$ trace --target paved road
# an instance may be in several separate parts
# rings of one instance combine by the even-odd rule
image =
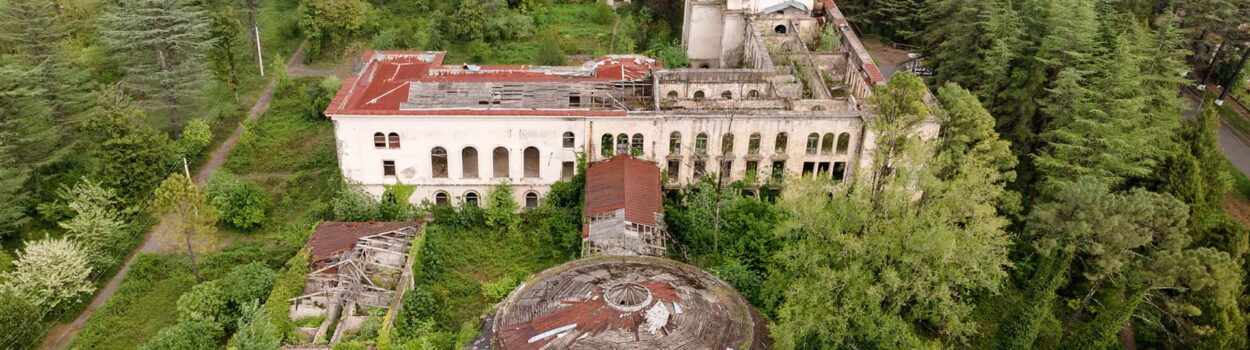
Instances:
[[[84,325],[91,315],[114,295],[140,253],[158,252],[161,248],[155,233],[166,229],[170,223],[166,220],[162,220],[147,233],[146,232],[143,242],[137,251],[133,252],[121,267],[96,294],[89,305],[75,320],[70,323],[58,325],[50,330],[38,348],[42,350],[55,350],[66,349],[73,337]],[[230,152],[238,144],[244,125],[240,123],[229,137],[216,149],[212,152],[208,162],[196,173],[195,182],[201,185],[206,182],[210,175],[222,166]],[[271,80],[259,96],[246,119],[253,120],[263,113],[269,106],[271,101],[275,83]],[[289,73],[293,69],[298,70],[302,69],[301,61],[295,58],[302,58],[303,44],[287,64]]]
[[[1231,125],[1221,121],[1219,131],[1218,129],[1219,147],[1229,161],[1239,170],[1244,174],[1250,175],[1250,145],[1250,140],[1246,137],[1241,136]],[[1184,95],[1192,107],[1184,113],[1184,117],[1187,119],[1197,115],[1200,101],[1199,97],[1186,88]]]

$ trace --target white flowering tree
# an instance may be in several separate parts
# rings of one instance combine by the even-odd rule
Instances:
[[[28,243],[24,251],[18,253],[18,260],[14,262],[14,268],[1,287],[45,310],[51,310],[75,300],[94,291],[94,287],[88,279],[91,269],[87,256],[76,243],[67,239],[53,239],[49,238]]]

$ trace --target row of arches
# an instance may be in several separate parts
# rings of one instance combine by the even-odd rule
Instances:
[[[689,97],[696,100],[702,100],[707,98],[707,94],[702,90],[697,90]],[[747,99],[757,99],[761,97],[761,93],[757,90],[750,90],[747,94]],[[720,99],[729,100],[733,99],[733,93],[727,90],[720,93]],[[675,90],[671,90],[665,95],[669,99],[678,99],[681,95]]]
[[[398,133],[392,132],[385,134],[381,132],[376,132],[373,137],[374,145],[375,148],[385,148],[396,149],[400,148],[400,138]]]
[[[810,133],[807,140],[806,155],[813,155],[846,154],[849,150],[851,134],[843,132],[835,138],[834,133],[825,133],[823,137],[818,133]],[[709,136],[705,133],[698,133],[695,138],[693,150],[696,155],[707,155]],[[761,147],[762,137],[761,133],[752,133],[748,138],[747,155],[758,155]],[[722,155],[732,155],[735,144],[735,135],[730,132],[722,136],[720,150]],[[673,131],[670,135],[668,147],[670,154],[681,154],[682,144],[682,136],[680,132]],[[779,154],[786,154],[788,138],[787,132],[780,132],[774,139],[774,153]],[[611,134],[604,134],[604,152],[608,152],[611,138]],[[637,141],[637,152],[642,153],[642,134],[634,134]],[[631,154],[635,151],[631,142],[630,147]],[[618,136],[623,138],[625,134]]]
[[[463,199],[462,205],[475,207],[479,207],[481,204],[481,199],[479,194],[476,191],[470,190],[464,193],[462,197]],[[448,206],[452,205],[451,201],[451,197],[449,193],[443,190],[435,191],[434,198],[434,204],[441,206]],[[529,191],[524,194],[526,208],[536,208],[539,204],[539,194],[534,191]]]
[[[470,146],[460,149],[461,173],[462,178],[476,178],[480,177],[478,150],[474,147]],[[431,178],[446,178],[450,177],[449,164],[449,152],[442,146],[432,148],[430,153],[431,163]],[[504,147],[496,147],[492,152],[492,177],[497,178],[511,178],[510,165],[510,151]],[[537,147],[530,147],[523,149],[523,178],[536,178],[541,177],[540,152]]]

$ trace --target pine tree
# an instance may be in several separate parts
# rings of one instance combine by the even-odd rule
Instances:
[[[48,159],[53,149],[49,144],[51,140],[55,140],[50,111],[40,97],[43,93],[43,89],[26,85],[27,81],[38,79],[38,69],[6,62],[4,57],[0,57],[0,142],[9,146],[7,155],[18,165],[28,169],[38,165]]]
[[[234,51],[240,34],[241,24],[232,5],[228,2],[218,4],[209,4],[210,26],[209,35],[213,40],[210,51],[209,57],[213,64],[213,71],[218,79],[225,82],[238,100],[239,81],[237,71],[237,62]]]
[[[0,43],[13,53],[9,58],[14,62],[33,67],[34,76],[21,82],[28,87],[41,90],[40,94],[44,102],[58,118],[53,122],[58,128],[67,128],[77,121],[70,117],[85,110],[89,101],[89,86],[86,70],[74,61],[77,54],[64,42],[70,38],[68,21],[62,13],[62,5],[50,0],[9,1],[5,7],[0,7]]]
[[[197,283],[202,282],[192,244],[192,237],[209,234],[214,230],[217,219],[217,214],[214,208],[208,204],[207,196],[194,185],[191,180],[182,174],[175,173],[166,178],[155,191],[152,207],[157,216],[172,215],[177,230],[183,233],[190,262]]]
[[[938,89],[937,100],[943,108],[936,113],[941,121],[941,132],[934,161],[935,175],[942,180],[951,180],[968,175],[960,172],[966,169],[966,163],[975,162],[979,166],[992,170],[988,178],[991,183],[1003,186],[1015,180],[1017,160],[1011,152],[1009,142],[999,139],[998,134],[994,129],[994,119],[978,101],[975,95],[953,83],[947,83]],[[1020,204],[1018,194],[1010,191],[1003,191],[1001,195],[993,199],[1001,214],[1017,213]]]
[[[183,123],[178,109],[187,97],[200,88],[205,72],[201,63],[204,53],[211,44],[209,15],[189,0],[121,0],[101,16],[101,38],[107,45],[125,58],[127,74],[123,80],[124,85],[157,106],[168,109],[173,132],[177,134]]]
[[[7,238],[17,233],[19,228],[29,220],[27,214],[26,192],[23,186],[27,178],[27,171],[17,166],[6,151],[6,145],[0,140],[0,198],[6,198],[0,201],[0,238]]]
[[[1179,143],[1175,150],[1160,168],[1161,190],[1174,196],[1190,205],[1195,210],[1219,210],[1225,193],[1231,189],[1231,180],[1224,168],[1225,160],[1218,144],[1218,117],[1213,106],[1203,109],[1200,114],[1186,121],[1184,126],[1178,130]]]

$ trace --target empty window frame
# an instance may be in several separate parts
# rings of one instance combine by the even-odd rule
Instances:
[[[526,192],[525,199],[525,208],[535,208],[539,206],[539,195],[535,192]]]
[[[706,176],[706,161],[702,160],[695,160],[693,166],[694,176],[696,179],[700,179]]]
[[[782,132],[777,134],[775,142],[774,150],[775,148],[775,153],[780,155],[786,153],[788,142],[788,133]]]
[[[750,99],[757,99],[761,97],[760,91],[756,90],[750,90],[748,93],[747,98]]]
[[[679,97],[679,93],[677,91],[673,90],[671,90],[666,95],[668,99],[676,99]]]
[[[837,144],[837,148],[836,150],[837,154],[846,154],[848,151],[851,137],[849,133],[841,133],[838,137]]]
[[[728,100],[732,99],[732,95],[733,95],[731,91],[724,91],[723,93],[722,91],[721,98],[727,100]]]
[[[758,176],[759,166],[759,161],[750,160],[745,162],[745,178],[754,180],[753,179]]]
[[[492,169],[494,178],[506,178],[510,177],[509,160],[509,151],[503,147],[498,147],[493,150],[493,165]]]
[[[846,162],[835,162],[833,166],[832,176],[834,180],[841,181],[845,178],[846,172]]]
[[[469,191],[464,194],[464,205],[468,206],[477,207],[479,206],[480,197],[479,194],[473,191]]]
[[[567,181],[572,179],[575,174],[576,164],[575,162],[568,161],[562,162],[561,173],[561,180]]]
[[[380,132],[374,133],[374,144],[375,148],[385,148],[387,145],[386,135]]]
[[[446,192],[440,191],[435,194],[435,204],[439,206],[446,206],[450,205],[450,200],[449,196]]]
[[[733,150],[734,148],[734,134],[728,133],[722,136],[721,151],[722,155],[728,156],[734,154]]]
[[[388,140],[388,148],[395,149],[400,148],[400,138],[398,133],[393,132],[389,133],[387,138]]]
[[[466,147],[462,149],[462,178],[478,178],[479,174],[478,167],[479,169],[478,153],[474,147]]]
[[[523,150],[523,173],[525,178],[540,178],[540,151],[535,147],[529,147]]]
[[[821,145],[821,149],[820,154],[825,155],[832,154],[834,149],[834,134],[830,133],[826,133],[822,138]]]
[[[721,163],[719,177],[723,180],[727,180],[731,178],[733,167],[733,160],[722,160]]]
[[[569,107],[576,108],[581,106],[582,99],[580,95],[576,94],[571,94],[568,99],[569,101]]]
[[[681,134],[675,131],[670,134],[669,147],[669,154],[681,154]]]
[[[784,177],[785,171],[785,161],[775,161],[772,163],[771,176],[774,181],[780,181]]]
[[[822,177],[823,178],[828,176],[830,169],[830,162],[818,162],[816,173],[818,177]]]
[[[431,152],[432,177],[437,178],[448,178],[448,164],[447,153],[445,149],[441,147],[434,147]]]
[[[396,176],[396,171],[395,162],[392,160],[383,160],[382,163],[383,176]]]
[[[806,177],[811,175],[813,174],[815,170],[816,164],[815,162],[804,162],[803,165],[802,171],[801,175]]]
[[[610,134],[604,134],[601,139],[601,156],[609,158],[614,155],[614,147],[613,136]]]
[[[575,137],[574,133],[570,132],[564,132],[562,138],[562,146],[565,148],[571,148],[575,147]]]
[[[789,31],[785,25],[778,25],[774,27],[774,29],[775,33],[780,34],[785,34]]]
[[[705,94],[704,91],[700,90],[698,90],[693,94],[693,98],[696,100],[702,100],[705,98]]]
[[[758,155],[761,141],[761,135],[758,133],[754,133],[750,135],[748,143],[748,155]]]
[[[810,133],[806,143],[806,155],[816,155],[818,150],[820,136],[816,133]]]
[[[628,154],[629,148],[630,143],[628,134],[622,134],[617,135],[615,154],[620,155]]]
[[[667,170],[666,169],[668,180],[671,182],[676,182],[679,178],[681,165],[681,161],[676,159],[672,159],[668,161]]]
[[[644,144],[645,140],[643,135],[639,133],[635,133],[630,140],[630,144],[629,155],[637,157],[643,155],[644,148]]]
[[[695,154],[699,155],[703,155],[707,154],[707,148],[708,136],[704,133],[698,133],[695,140],[694,150]]]

